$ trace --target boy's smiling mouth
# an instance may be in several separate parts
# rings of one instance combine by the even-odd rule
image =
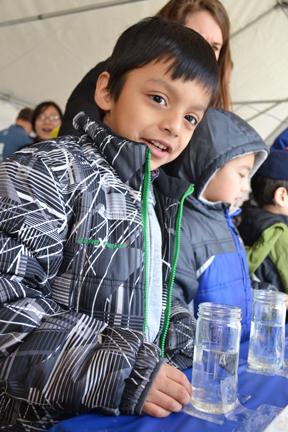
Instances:
[[[167,150],[167,147],[161,144],[157,141],[151,141],[150,143],[156,147],[157,148],[161,150],[161,151],[166,150]]]
[[[156,148],[156,149],[161,151],[164,152],[168,151],[170,154],[171,150],[170,146],[168,146],[166,142],[165,145],[162,140],[161,142],[157,140],[144,139],[143,141],[147,144],[148,144],[152,147]]]

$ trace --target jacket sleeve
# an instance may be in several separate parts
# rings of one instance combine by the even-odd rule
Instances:
[[[107,327],[105,323],[84,314],[63,310],[49,298],[52,284],[61,264],[63,256],[62,246],[67,234],[70,214],[65,205],[60,182],[46,162],[35,156],[24,156],[20,152],[0,165],[1,189],[0,209],[1,213],[0,230],[1,258],[0,263],[0,336],[0,407],[0,424],[35,424],[47,427],[47,420],[59,418],[66,412],[69,416],[95,408],[116,415],[122,412],[131,414],[142,411],[143,401],[139,404],[140,399],[151,385],[153,377],[161,365],[159,348],[153,344],[146,342],[144,333],[128,329]]]
[[[282,281],[286,294],[288,294],[288,274],[287,261],[288,255],[287,257],[288,237],[288,231],[287,227],[282,233],[278,240],[274,245],[270,253],[272,260],[276,267]]]
[[[147,385],[149,386],[151,376],[156,369],[157,373],[160,366],[159,358],[161,350],[153,344],[145,342],[145,335],[141,332],[115,327],[108,327],[105,323],[80,313],[65,311],[46,316],[14,352],[2,361],[0,371],[0,387],[2,391],[0,399],[4,406],[10,407],[16,401],[22,400],[17,405],[18,422],[25,414],[32,405],[37,414],[39,427],[44,419],[40,419],[42,410],[49,412],[49,416],[56,420],[61,412],[65,411],[73,415],[85,412],[93,408],[97,408],[106,413],[116,415],[122,412],[129,414],[136,414],[139,400]],[[10,408],[6,414],[6,422],[12,425],[17,419],[15,411],[11,413]],[[0,416],[5,414],[2,409]]]
[[[195,338],[196,321],[193,311],[193,302],[199,286],[197,279],[195,255],[192,246],[192,236],[191,227],[189,223],[189,217],[183,217],[181,231],[181,241],[179,254],[173,287],[171,311],[170,316],[170,321],[165,342],[165,357],[168,359],[168,363],[177,368],[183,370],[192,367],[193,361],[194,344]]]
[[[170,322],[165,342],[165,356],[168,360],[169,364],[181,370],[184,370],[193,366],[193,357],[195,338],[196,320],[186,305],[177,299],[173,298],[170,316]]]
[[[188,216],[182,219],[181,235],[181,239],[179,255],[176,270],[174,282],[173,287],[173,297],[178,299],[182,303],[185,305],[189,305],[195,297],[197,293],[199,285],[197,278],[197,272],[196,265],[195,252],[192,245],[192,239],[191,226],[189,226],[189,218]]]
[[[245,246],[247,257],[248,264],[249,268],[249,274],[250,276],[254,273],[264,260],[271,252],[276,247],[279,240],[284,234],[287,239],[287,226],[283,223],[278,223],[271,226],[264,231],[262,233],[258,240],[251,246]],[[275,260],[275,255],[273,260]],[[277,267],[275,261],[274,263]]]
[[[17,153],[7,158],[0,166],[0,246],[1,250],[0,269],[0,304],[16,301],[26,297],[37,298],[50,296],[52,283],[62,262],[63,246],[68,227],[68,217],[60,185],[56,177],[53,173],[40,158]]]

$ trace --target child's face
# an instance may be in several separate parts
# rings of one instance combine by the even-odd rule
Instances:
[[[244,155],[231,160],[228,162],[215,173],[209,182],[203,194],[203,198],[211,202],[219,202],[231,203],[230,210],[239,203],[239,200],[243,198],[243,192],[249,189],[248,177],[253,167],[255,159],[254,153]]]
[[[159,63],[150,63],[143,67],[135,69],[128,73],[126,80],[119,98],[116,102],[111,99],[107,91],[105,95],[102,90],[106,88],[109,76],[107,72],[101,75],[97,83],[95,98],[96,102],[105,112],[104,122],[117,134],[133,141],[144,143],[152,149],[151,158],[151,171],[175,159],[187,145],[191,138],[196,126],[202,118],[210,100],[210,94],[196,81],[183,81],[182,79],[172,80],[171,75],[167,71],[169,63],[157,62]]]

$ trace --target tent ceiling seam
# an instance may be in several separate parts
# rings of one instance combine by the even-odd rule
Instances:
[[[266,137],[266,141],[269,141],[271,138],[272,137],[276,134],[275,133],[279,128],[279,126],[277,127],[272,131],[268,137]],[[286,118],[283,122],[283,124],[288,124],[288,117],[286,117]],[[280,133],[277,133],[277,137],[279,134]]]
[[[36,104],[34,104],[32,103],[19,98],[15,97],[14,96],[1,93],[0,94],[0,100],[2,100],[6,102],[9,102],[13,104],[19,105],[19,106],[32,108],[34,109]]]
[[[255,107],[248,104],[247,105],[249,108],[257,112],[257,114],[245,120],[245,121],[249,122],[249,121],[253,120],[261,115],[264,115],[268,117],[272,118],[282,124],[287,124],[288,126],[288,122],[284,120],[284,121],[276,116],[268,112],[270,110],[274,108],[280,104],[278,103],[277,103],[272,106],[268,108],[265,110],[259,110]],[[236,111],[235,109],[234,113]]]
[[[94,10],[107,8],[110,7],[143,1],[148,1],[146,0],[115,0],[108,2],[100,3],[93,5],[86,6],[78,8],[64,10],[56,12],[49,13],[13,20],[8,21],[0,23],[0,27],[10,26],[20,24],[36,21],[59,17],[62,16]]]
[[[281,0],[277,0],[278,5],[277,7],[281,8],[282,12],[283,11],[287,18],[288,18],[288,9],[287,11],[288,6],[288,2],[286,1]]]
[[[247,25],[241,28],[232,34],[231,33],[230,39],[234,38],[236,36],[244,31],[248,28],[255,24],[257,22],[261,20],[268,15],[278,7],[279,7],[279,4],[276,4],[266,11],[261,15],[260,15],[256,18],[248,23],[247,24]]]
[[[259,100],[241,101],[233,101],[233,105],[242,105],[259,104],[264,104],[283,103],[288,102],[288,98],[284,99],[272,100]]]

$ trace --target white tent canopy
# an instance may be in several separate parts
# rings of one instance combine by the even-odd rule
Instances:
[[[163,0],[36,0],[0,0],[1,15],[0,22],[1,43],[0,48],[1,65],[0,70],[0,129],[13,123],[18,109],[24,106],[34,106],[45,100],[55,100],[64,110],[67,99],[76,85],[92,67],[109,56],[118,37],[128,26],[147,16],[153,15],[167,2]],[[222,0],[231,20],[231,44],[234,67],[231,84],[231,89],[234,111],[252,125],[267,143],[271,144],[276,136],[288,126],[288,3],[281,0]]]

